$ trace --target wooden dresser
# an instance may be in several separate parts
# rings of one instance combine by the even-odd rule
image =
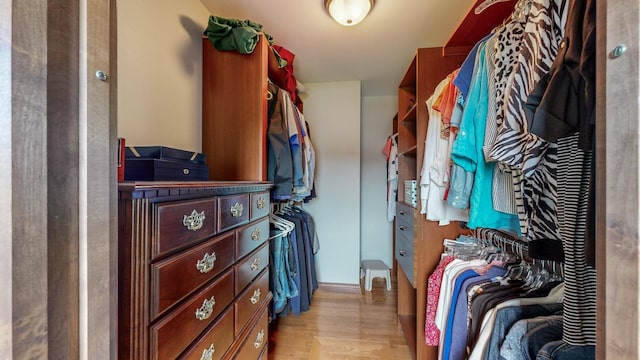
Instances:
[[[269,182],[201,182],[195,183],[138,182],[119,184],[119,250],[118,359],[254,359],[266,358],[268,338],[268,306],[271,299],[269,288]]]

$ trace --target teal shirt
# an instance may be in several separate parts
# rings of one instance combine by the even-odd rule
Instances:
[[[470,198],[470,209],[468,227],[473,229],[479,227],[501,229],[516,233],[521,233],[517,215],[508,214],[494,210],[492,196],[492,186],[495,163],[486,163],[482,148],[484,140],[488,110],[488,82],[485,58],[486,52],[486,40],[479,46],[469,93],[465,101],[465,106],[459,132],[452,149],[452,161],[467,171],[475,173],[474,183]]]

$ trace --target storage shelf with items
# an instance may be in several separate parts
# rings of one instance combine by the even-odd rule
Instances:
[[[398,318],[414,358],[420,360],[434,360],[438,358],[438,348],[425,345],[425,314],[428,276],[433,272],[439,262],[443,249],[443,239],[454,238],[469,231],[456,221],[452,221],[447,225],[441,226],[438,221],[430,221],[419,211],[420,203],[415,209],[410,202],[404,200],[405,188],[405,181],[418,180],[418,199],[420,199],[420,180],[425,154],[425,141],[430,119],[426,102],[434,92],[438,84],[462,64],[472,46],[509,15],[513,8],[515,1],[496,3],[475,13],[485,1],[479,0],[471,8],[445,47],[423,48],[417,50],[398,86],[398,118],[401,125],[398,130],[399,160],[398,197],[395,231],[395,259],[399,265],[397,271],[398,301]]]
[[[419,205],[420,193],[419,186],[425,147],[425,140],[429,119],[425,102],[430,97],[438,83],[464,60],[464,56],[444,57],[441,48],[423,48],[417,50],[399,86],[398,97],[398,114],[402,126],[398,126],[399,160],[398,199],[395,232],[395,258],[399,266],[397,270],[398,298],[398,318],[410,348],[416,359],[433,359],[434,351],[424,346],[424,327],[424,314],[427,276],[437,264],[442,248],[442,240],[446,237],[455,237],[462,231],[455,222],[447,226],[441,226],[436,222],[428,221],[420,214]],[[412,189],[415,184],[415,202]]]

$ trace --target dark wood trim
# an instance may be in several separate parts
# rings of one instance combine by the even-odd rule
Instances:
[[[79,14],[78,3],[59,0],[50,0],[48,8],[47,35],[47,137],[47,159],[48,227],[48,326],[48,343],[49,353],[62,358],[73,359],[79,357],[79,242],[72,239],[79,239],[79,193],[79,123],[78,119],[79,105]]]
[[[596,296],[597,300],[596,329],[596,359],[606,359],[606,306],[607,302],[606,295],[606,241],[606,186],[606,86],[597,86],[596,125],[596,147],[595,151],[596,163],[596,259],[597,292]],[[597,36],[596,43],[601,45],[597,47],[596,84],[606,84],[606,46],[606,2],[597,2]]]
[[[11,284],[8,288],[12,294],[11,317],[15,322],[12,329],[12,351],[14,357],[35,358],[48,358],[48,294],[47,197],[47,11],[48,1],[25,2],[21,1],[9,1],[10,7],[8,12],[12,15],[10,35],[11,61],[11,136],[4,145],[11,148],[11,163],[6,169],[11,169],[11,196],[12,208],[9,215],[11,220],[12,262]]]
[[[111,244],[108,255],[109,261],[109,333],[104,335],[109,337],[109,359],[117,359],[118,325],[118,249],[117,245],[118,223],[118,194],[116,182],[116,175],[117,171],[115,167],[110,167],[110,174],[111,182],[109,186],[110,192],[110,224]],[[117,135],[118,111],[118,104],[117,100],[118,94],[117,29],[117,0],[109,0],[109,72],[111,76],[109,99],[110,108],[109,111],[110,142],[113,146],[109,163],[114,164],[118,163],[115,139]]]

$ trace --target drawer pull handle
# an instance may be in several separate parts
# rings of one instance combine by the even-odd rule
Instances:
[[[243,205],[237,202],[231,207],[231,209],[230,210],[233,217],[237,217],[235,218],[241,217],[244,209]]]
[[[399,214],[404,216],[405,214],[406,216],[406,212],[404,210],[400,210],[399,213]]]
[[[210,299],[205,299],[203,302],[202,306],[198,309],[196,310],[195,315],[196,319],[197,319],[201,321],[208,319],[212,314],[215,303],[215,299],[213,295]]]
[[[261,293],[260,289],[256,289],[253,294],[254,295],[250,298],[250,302],[254,305],[258,303],[260,299],[261,295]]]
[[[400,225],[399,228],[402,232],[403,231],[407,230],[406,226],[402,225]]]
[[[204,350],[200,359],[201,360],[211,360],[213,359],[213,355],[215,352],[214,344],[211,344],[209,348]]]
[[[250,266],[250,268],[252,271],[256,271],[258,270],[260,266],[261,260],[258,256],[257,259],[256,257]]]
[[[400,250],[399,253],[400,256],[405,257],[407,255],[407,251],[403,250]]]
[[[183,225],[190,231],[196,231],[202,228],[205,218],[205,212],[203,211],[199,213],[194,209],[190,215],[183,215]]]
[[[264,331],[265,330],[261,329],[257,336],[257,337],[254,343],[253,344],[256,349],[260,348],[264,340]]]
[[[202,273],[207,273],[211,271],[214,267],[215,262],[216,260],[216,256],[215,252],[211,253],[213,254],[205,253],[203,259],[197,261],[196,268]]]
[[[264,209],[266,205],[266,201],[265,199],[261,197],[256,201],[256,205],[257,209]]]
[[[260,228],[256,228],[251,234],[251,238],[253,241],[257,241],[260,240],[261,234],[261,230]]]

